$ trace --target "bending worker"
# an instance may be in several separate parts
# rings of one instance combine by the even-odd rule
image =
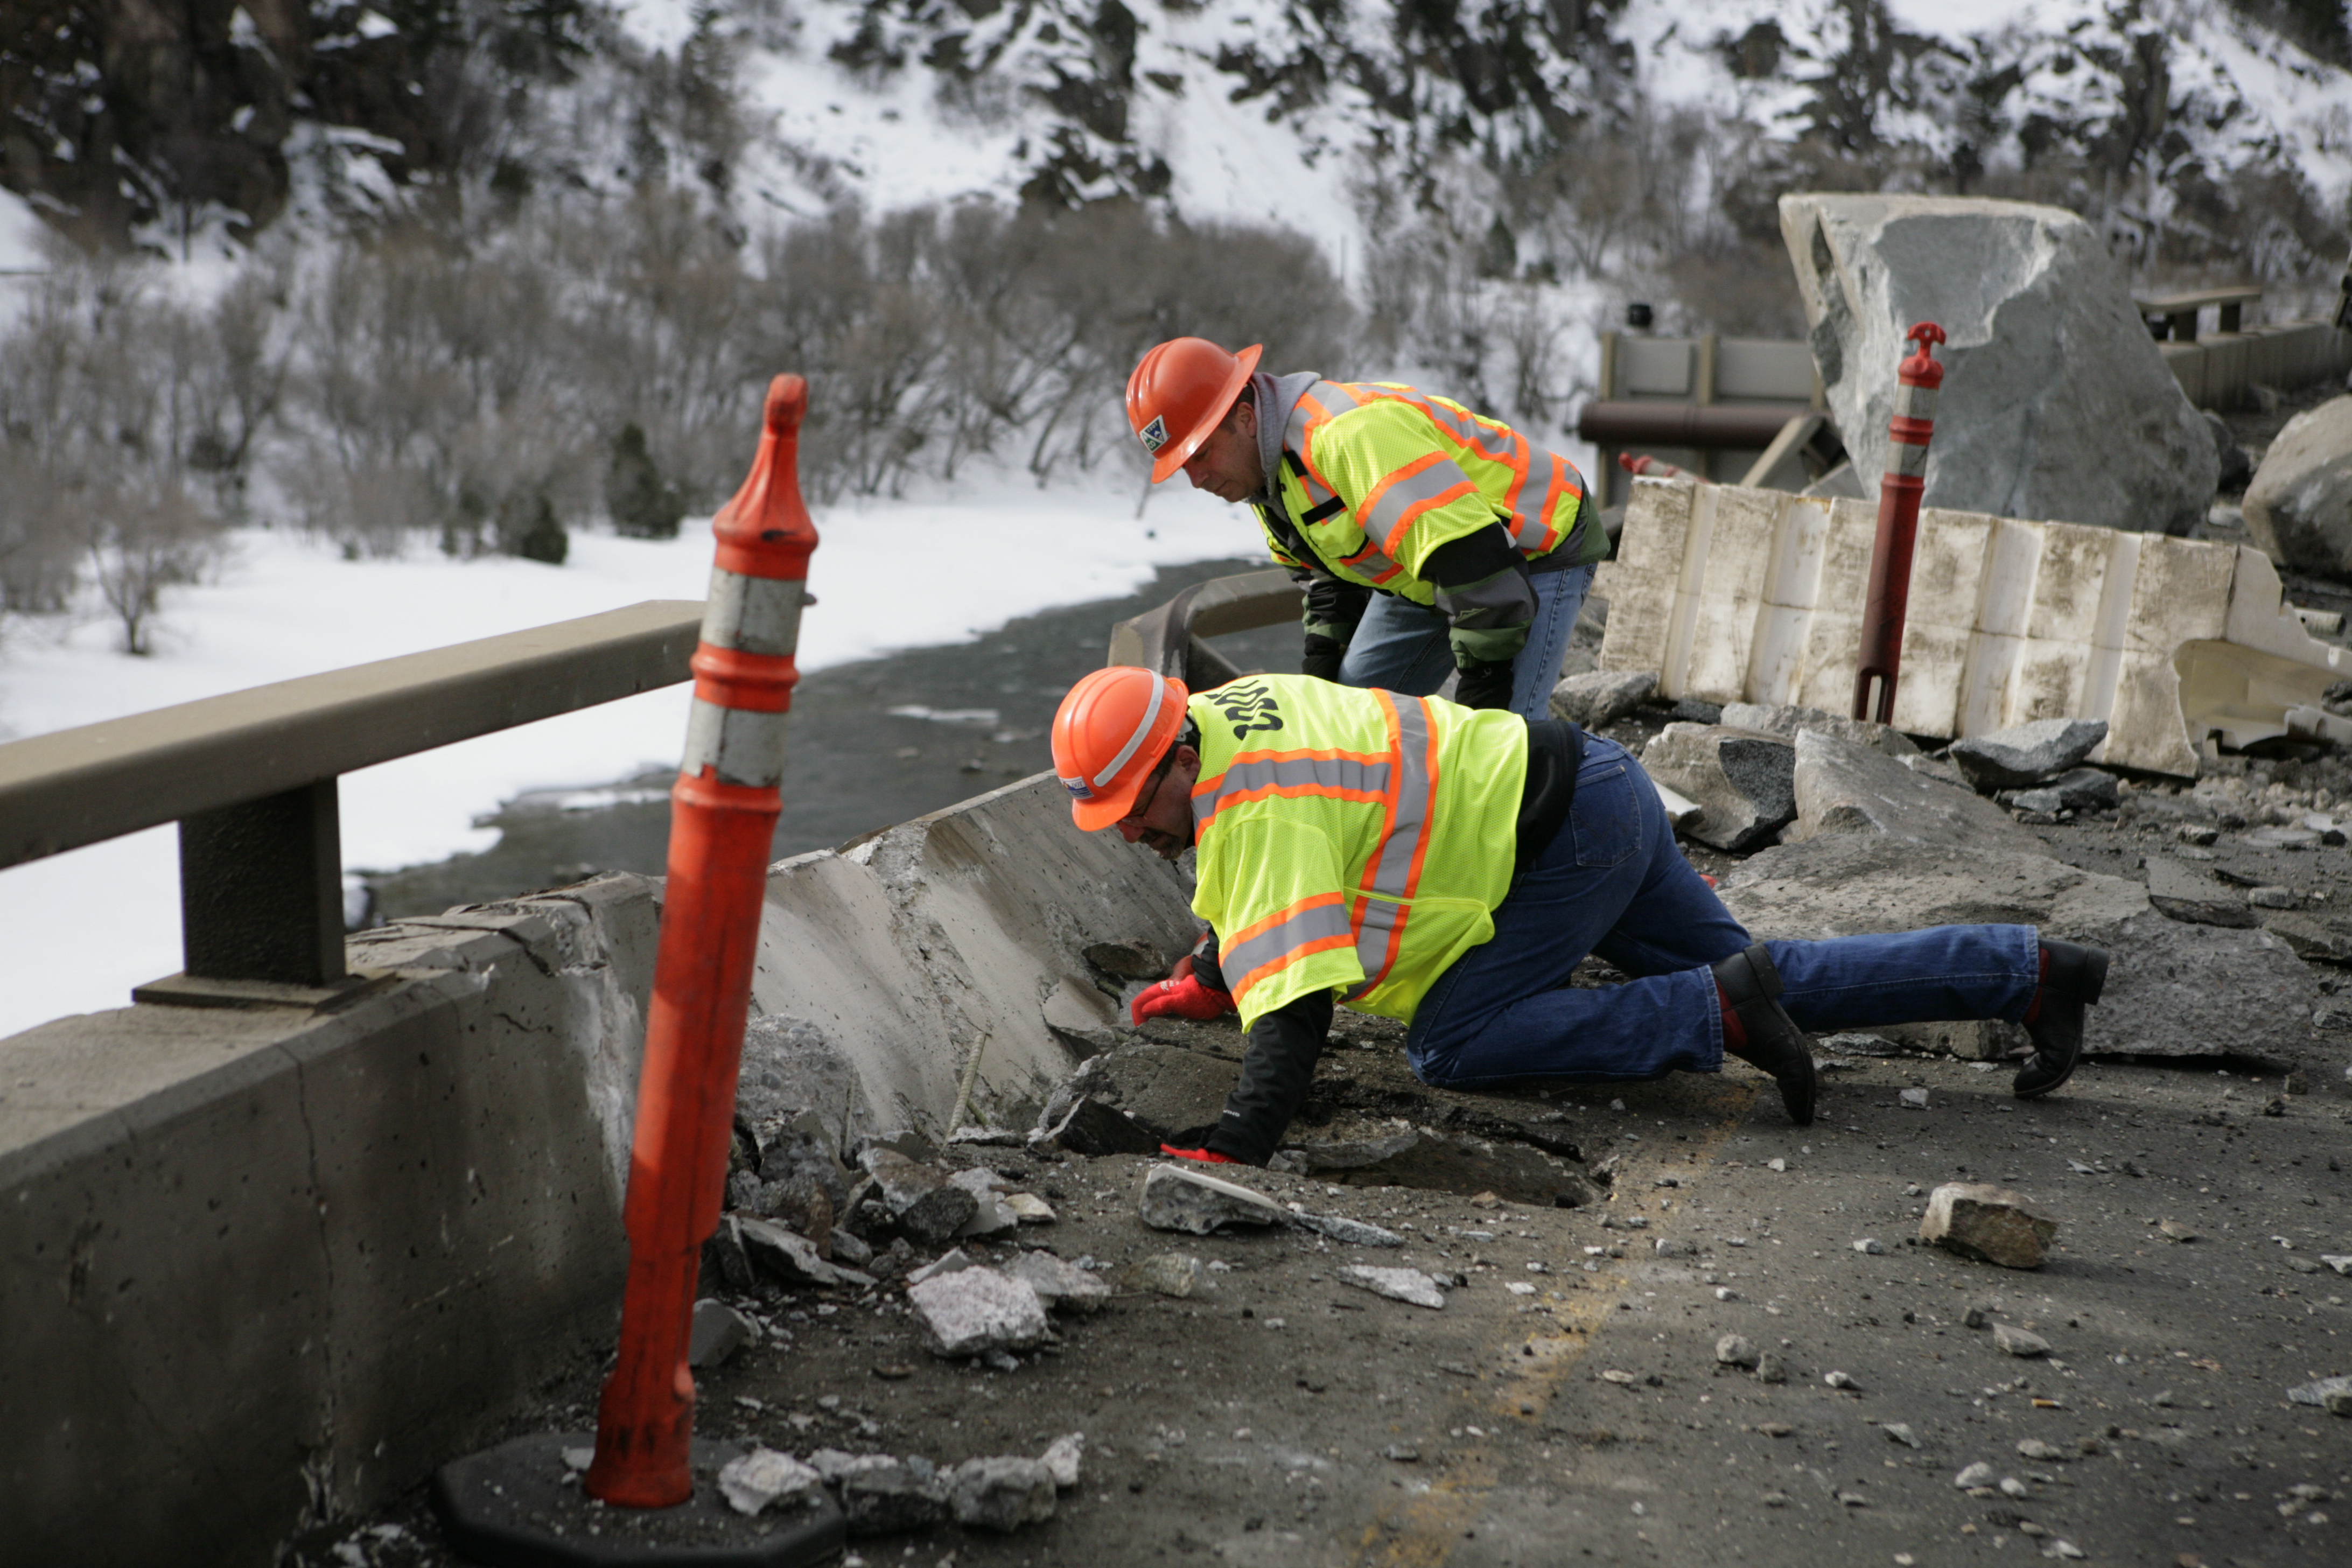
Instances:
[[[1118,831],[1171,859],[1196,847],[1194,911],[1210,924],[1213,944],[1137,1000],[1135,1014],[1212,1017],[1236,1007],[1249,1036],[1241,1078],[1203,1151],[1171,1151],[1216,1162],[1266,1163],[1307,1089],[1337,1003],[1406,1022],[1412,1070],[1432,1086],[1476,1089],[1528,1080],[1638,1080],[1717,1069],[1727,1051],[1769,1073],[1797,1125],[1814,1116],[1813,1044],[1804,1031],[1931,1020],[2001,1018],[2023,1023],[2035,1047],[2012,1085],[2019,1097],[2044,1095],[2068,1079],[2082,1048],[2084,1008],[2100,995],[2107,957],[2018,925],[1959,925],[1821,942],[1753,942],[1680,853],[1655,790],[1635,759],[1616,743],[1558,720],[1538,721],[1295,676],[1250,676],[1198,694],[1139,668],[1092,671],[1067,693],[1053,724],[1053,755],[1080,829]],[[1591,952],[1634,978],[1606,989],[1569,988],[1571,970]]]
[[[1577,470],[1564,458],[1459,405],[1397,384],[1336,384],[1310,372],[1277,377],[1255,373],[1260,347],[1232,353],[1201,338],[1177,338],[1150,350],[1127,386],[1127,414],[1161,483],[1181,468],[1194,487],[1255,509],[1275,559],[1306,584],[1304,673],[1345,684],[1428,695],[1458,669],[1455,700],[1473,709],[1507,709],[1530,720],[1545,718],[1571,631],[1607,543]]]

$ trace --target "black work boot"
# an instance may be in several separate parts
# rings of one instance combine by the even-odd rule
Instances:
[[[1726,1049],[1774,1077],[1791,1121],[1801,1127],[1813,1121],[1816,1084],[1813,1043],[1779,1003],[1783,984],[1764,944],[1759,942],[1711,966],[1721,996],[1728,1002],[1746,1036],[1746,1044]]]
[[[2102,950],[2046,939],[2039,944],[2044,959],[2035,1017],[2024,1026],[2036,1049],[2013,1079],[2013,1093],[2020,1098],[2034,1098],[2053,1091],[2070,1079],[2080,1057],[2084,1037],[2084,1008],[2099,999],[2108,967],[2108,957]]]

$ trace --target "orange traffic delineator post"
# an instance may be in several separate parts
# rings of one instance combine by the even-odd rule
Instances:
[[[1906,335],[1917,350],[1901,362],[1895,407],[1890,421],[1891,459],[1884,479],[1862,628],[1853,719],[1872,719],[1873,682],[1877,682],[1875,721],[1892,724],[1913,555],[1936,404],[1945,367],[1933,358],[1932,347],[1946,341],[1944,331],[1934,322],[1920,322]]]
[[[739,1449],[692,1436],[695,1390],[688,1358],[701,1253],[721,1213],[740,1056],[773,831],[780,814],[785,722],[798,676],[794,658],[809,558],[818,541],[796,484],[797,445],[808,389],[801,376],[777,376],[767,390],[763,435],[750,477],[715,521],[717,556],[694,669],[694,696],[681,773],[673,790],[665,898],[624,1213],[629,1251],[617,1362],[603,1391],[592,1459],[579,1486],[567,1477],[584,1434],[536,1434],[442,1467],[433,1497],[454,1547],[475,1563],[530,1565],[722,1562],[780,1568],[835,1559],[845,1537],[838,1506],[824,1499],[783,1520],[734,1516],[710,1489],[695,1497],[694,1469],[712,1470]],[[667,1551],[592,1528],[591,1505],[690,1511],[693,1546]]]
[[[778,376],[768,390],[763,438],[750,478],[713,523],[719,547],[699,647],[691,662],[696,679],[684,763],[674,789],[664,909],[641,1076],[625,1217],[630,1249],[617,1364],[603,1391],[594,1458],[584,1480],[588,1494],[617,1506],[661,1509],[692,1495],[689,1453],[695,1390],[687,1358],[701,1249],[715,1228],[723,1200],[739,1066],[772,836],[780,813],[784,726],[797,674],[794,658],[809,557],[818,540],[796,486],[797,441],[807,386],[799,376]]]

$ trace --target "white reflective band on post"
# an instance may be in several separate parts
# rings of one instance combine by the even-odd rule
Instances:
[[[789,713],[727,709],[698,698],[693,700],[682,770],[688,776],[699,776],[707,766],[722,784],[766,788],[780,787],[783,763],[785,727]]]
[[[773,657],[794,653],[805,585],[802,581],[749,576],[714,567],[700,639],[709,646]]]
[[[1893,443],[1892,453],[1895,460],[1888,472],[1897,476],[1910,478],[1923,477],[1928,452],[1927,445],[1899,442]]]
[[[1105,769],[1091,781],[1095,788],[1105,788],[1131,758],[1149,733],[1158,712],[1165,699],[1165,684],[1160,677],[1151,676],[1151,700],[1139,722],[1122,749]]]
[[[1899,383],[1894,412],[1894,417],[1909,418],[1933,422],[1939,389]]]

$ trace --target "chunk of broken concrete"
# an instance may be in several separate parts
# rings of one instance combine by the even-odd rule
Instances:
[[[2334,1410],[2329,1401],[2339,1398],[2352,1400],[2352,1375],[2339,1375],[2321,1379],[2286,1390],[2288,1399],[2294,1403],[2331,1409],[2332,1413],[2344,1414],[2348,1412]]]
[[[2277,911],[2257,916],[2263,930],[2287,945],[2299,958],[2338,965],[2352,965],[2352,927],[2340,920],[2303,912]]]
[[[1053,1207],[1043,1199],[1029,1192],[1014,1192],[999,1195],[999,1202],[1023,1225],[1041,1225],[1056,1223],[1057,1215]]]
[[[1822,387],[1858,476],[1874,489],[1893,465],[1889,430],[1906,329],[1931,316],[1948,336],[1927,506],[2181,535],[2207,515],[2220,467],[2210,433],[2145,328],[2098,227],[2053,206],[1958,195],[1801,194],[1780,198],[1780,229],[1798,279]]]
[[[2028,1199],[2011,1190],[1987,1184],[1947,1183],[1933,1189],[1920,1227],[1919,1239],[1964,1256],[2014,1268],[2033,1268],[2042,1265],[2058,1228],[2057,1220],[2035,1208]]]
[[[1427,1274],[1413,1268],[1346,1265],[1335,1271],[1339,1281],[1391,1300],[1433,1310],[1443,1309],[1446,1300],[1436,1280]]]
[[[760,1446],[729,1462],[719,1471],[718,1486],[730,1507],[740,1513],[755,1516],[773,1506],[782,1511],[815,1503],[822,1495],[823,1480],[817,1470],[787,1455]]]
[[[1070,1263],[1049,1252],[1025,1251],[1005,1267],[1004,1272],[1029,1284],[1048,1309],[1076,1311],[1093,1311],[1109,1300],[1109,1288],[1092,1272]]]
[[[1670,722],[1643,751],[1643,767],[1655,780],[1699,805],[1700,816],[1681,825],[1681,832],[1713,847],[1731,852],[1743,851],[1768,839],[1796,816],[1793,746],[1780,738],[1720,727]]]
[[[1032,1144],[1049,1144],[1088,1158],[1116,1154],[1156,1152],[1160,1143],[1156,1134],[1093,1096],[1078,1096],[1053,1124],[1032,1137]]]
[[[2013,809],[2054,814],[2062,811],[2081,812],[2116,808],[2120,803],[2120,785],[2114,775],[2095,768],[2084,767],[2069,770],[2049,783],[2030,788],[2003,792],[2000,798]]]
[[[1760,1358],[1760,1353],[1755,1345],[1743,1336],[1732,1332],[1719,1338],[1715,1347],[1715,1356],[1717,1363],[1750,1369],[1756,1367]]]
[[[2158,911],[2175,921],[2242,929],[2252,927],[2258,920],[2239,890],[2219,881],[2206,868],[2152,855],[2146,859],[2149,903]]]
[[[746,1343],[756,1342],[760,1331],[754,1323],[731,1306],[712,1297],[696,1301],[693,1310],[688,1357],[688,1365],[698,1370],[720,1366]]]
[[[1814,731],[1801,731],[1795,742],[1793,782],[1798,820],[1780,833],[1785,843],[1829,835],[1873,833],[1912,843],[1976,851],[2038,852],[2042,846],[1998,805],[1969,791],[1923,774],[1882,753]]]
[[[982,1266],[936,1276],[910,1285],[906,1291],[936,1355],[955,1357],[1031,1348],[1052,1336],[1044,1304],[1032,1284]]]
[[[1081,1478],[1081,1464],[1085,1441],[1084,1433],[1072,1432],[1056,1438],[1040,1458],[1058,1489],[1070,1489],[1077,1486]]]
[[[869,1287],[876,1282],[868,1274],[823,1260],[811,1242],[776,1222],[750,1216],[733,1216],[737,1234],[756,1271],[782,1284],[800,1286],[841,1286]]]
[[[1249,1188],[1180,1166],[1165,1163],[1153,1165],[1145,1174],[1138,1206],[1142,1222],[1154,1228],[1205,1236],[1227,1225],[1266,1226],[1281,1224],[1286,1216],[1278,1204]]]
[[[1920,756],[1919,748],[1903,732],[1888,725],[1871,721],[1854,719],[1801,705],[1736,702],[1724,705],[1721,721],[1726,727],[1779,737],[1792,742],[1801,731],[1812,730],[1902,759]]]
[[[951,1518],[960,1525],[1009,1533],[1025,1524],[1042,1522],[1053,1518],[1056,1503],[1056,1482],[1053,1470],[1042,1460],[1022,1457],[1003,1456],[969,1459],[947,1473],[945,1482]]]
[[[2106,739],[2108,726],[2105,720],[2055,718],[2040,720],[1952,742],[1947,755],[1979,790],[2024,789],[2054,780],[2082,762]]]
[[[863,1161],[897,1226],[912,1241],[932,1246],[954,1237],[978,1213],[978,1201],[970,1191],[950,1182],[945,1173],[932,1166],[915,1162],[879,1144],[867,1150]]]
[[[1599,730],[1633,711],[1655,691],[1658,678],[1655,671],[1594,671],[1568,677],[1556,684],[1549,698],[1550,713],[1587,730]]]
[[[1287,1152],[1307,1173],[1351,1184],[1405,1186],[1454,1192],[1490,1192],[1506,1200],[1551,1206],[1581,1207],[1601,1200],[1604,1194],[1594,1179],[1536,1148],[1514,1142],[1445,1136],[1409,1130],[1375,1138],[1308,1143]],[[1541,1129],[1527,1128],[1522,1136],[1539,1136]]]
[[[1003,1181],[983,1166],[956,1172],[948,1178],[950,1184],[972,1194],[974,1202],[973,1215],[954,1233],[958,1238],[991,1235],[1015,1228],[1019,1222],[1018,1216],[1003,1200]]]
[[[1187,1298],[1202,1288],[1206,1275],[1199,1258],[1181,1254],[1168,1253],[1150,1256],[1128,1266],[1118,1277],[1125,1289],[1145,1290],[1175,1298]]]
[[[1379,1226],[1340,1215],[1324,1215],[1295,1209],[1289,1215],[1290,1222],[1297,1227],[1313,1232],[1345,1244],[1382,1247],[1400,1247],[1404,1244],[1402,1237]]]
[[[2011,1355],[2021,1358],[2032,1358],[2045,1356],[2051,1348],[2047,1340],[2028,1331],[2007,1324],[1995,1324],[1991,1334],[1998,1348]]]
[[[947,1489],[933,1465],[913,1457],[901,1460],[885,1455],[856,1458],[840,1468],[836,1479],[848,1534],[863,1537],[925,1530],[944,1521],[949,1514]]]

